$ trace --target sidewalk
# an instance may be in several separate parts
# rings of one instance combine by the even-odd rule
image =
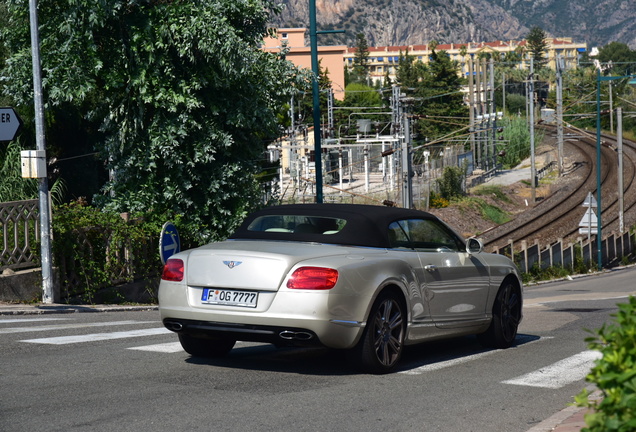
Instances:
[[[575,406],[570,406],[556,413],[547,419],[529,429],[527,432],[579,432],[582,428],[586,427],[584,417],[589,412],[589,408],[583,408]],[[591,393],[589,397],[590,400],[598,400],[602,398],[601,392],[597,390]]]

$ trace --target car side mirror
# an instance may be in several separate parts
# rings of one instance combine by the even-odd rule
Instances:
[[[469,238],[466,242],[466,248],[468,253],[470,254],[474,254],[481,253],[483,250],[483,246],[482,242],[478,239],[473,237],[474,238]]]

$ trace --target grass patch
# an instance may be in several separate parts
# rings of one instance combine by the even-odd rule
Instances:
[[[509,214],[498,207],[488,203],[484,199],[476,197],[467,197],[455,202],[454,202],[462,212],[462,210],[471,209],[479,212],[483,219],[499,225],[507,222],[511,220],[511,218]]]
[[[506,194],[503,190],[503,187],[500,185],[482,185],[474,188],[471,192],[473,195],[482,196],[492,196],[495,200],[507,203],[512,203],[512,201]]]
[[[510,221],[511,219],[510,215],[499,208],[490,204],[486,203],[482,203],[480,209],[482,216],[485,220],[489,220],[498,225],[503,224]]]

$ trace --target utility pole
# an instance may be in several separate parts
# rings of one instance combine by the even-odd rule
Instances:
[[[495,153],[496,131],[496,114],[494,92],[494,60],[491,58],[489,62],[489,80],[490,92],[489,99],[490,97],[489,108],[489,125],[490,129],[488,134],[491,148],[491,153],[490,151],[492,168],[495,169]]]
[[[622,107],[616,108],[617,114],[617,135],[618,157],[618,174],[617,172],[618,180],[619,204],[619,230],[621,234],[624,232],[624,205],[623,166],[623,140],[622,117]]]
[[[613,135],[614,131],[614,123],[613,119],[614,115],[613,104],[612,85],[612,81],[609,81],[609,106],[610,126],[610,131]]]
[[[403,115],[403,119],[404,125],[403,130],[404,134],[404,138],[402,142],[402,174],[403,179],[402,184],[402,194],[403,208],[413,208],[413,201],[412,180],[413,174],[411,156],[411,143],[410,120],[409,115]]]
[[[41,261],[42,285],[42,303],[54,303],[53,288],[52,256],[51,251],[50,214],[47,176],[45,172],[43,177],[38,178],[38,188],[41,242]],[[46,155],[46,147],[44,125],[44,115],[39,43],[39,31],[36,0],[30,0],[29,3],[33,77],[36,135],[36,147]]]
[[[468,82],[469,104],[469,124],[470,142],[470,146],[473,156],[473,164],[476,168],[477,164],[477,155],[475,145],[475,105],[474,82],[474,72],[472,54],[468,61],[468,72],[469,78]]]
[[[310,12],[310,37],[311,59],[313,77],[312,84],[313,108],[314,144],[315,177],[316,191],[316,203],[323,203],[322,164],[321,127],[320,114],[319,91],[319,67],[317,46],[316,0],[309,0]]]
[[[506,78],[505,73],[502,73],[502,111],[505,115],[506,99]]]
[[[327,136],[333,139],[335,131],[333,111],[334,111],[334,98],[333,89],[329,87],[328,92],[328,132]]]
[[[479,131],[476,145],[479,156],[479,165],[481,169],[485,169],[483,162],[483,154],[481,141],[481,122],[483,122],[483,111],[481,108],[481,69],[480,67],[481,63],[480,59],[477,59],[474,64],[475,66],[475,75],[476,99],[475,103],[476,111],[477,116],[482,118],[477,126],[477,130]]]
[[[323,203],[323,190],[322,159],[321,132],[319,93],[319,69],[317,39],[318,34],[333,33],[343,33],[343,30],[337,30],[317,31],[316,4],[316,0],[309,0],[310,36],[311,63],[313,75],[312,85],[313,107],[314,140],[315,166],[316,202]]]
[[[488,128],[490,124],[489,120],[484,123],[484,118],[487,114],[488,96],[487,85],[488,87],[488,70],[486,66],[487,65],[485,57],[481,59],[482,83],[483,90],[482,109],[481,107],[482,115],[482,121],[480,138],[484,144],[485,162],[485,169],[487,170],[490,168],[489,163],[490,162],[489,155],[488,132],[484,130],[484,127]]]
[[[534,123],[534,59],[530,58],[530,78],[528,83],[529,103],[529,126],[530,136],[531,158],[531,182],[532,186],[531,191],[531,196],[532,206],[534,206],[536,201],[536,183],[535,185],[536,177],[535,154]]]
[[[556,94],[557,104],[556,109],[557,135],[558,157],[558,168],[559,176],[563,175],[564,168],[563,155],[563,138],[564,140],[563,131],[563,100],[562,96],[563,84],[563,79],[562,75],[563,71],[563,58],[559,55],[556,60]]]

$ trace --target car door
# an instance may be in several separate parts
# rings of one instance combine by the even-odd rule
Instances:
[[[433,326],[434,324],[430,315],[428,304],[424,297],[425,294],[426,282],[425,272],[422,265],[419,254],[411,245],[406,232],[399,225],[397,221],[388,226],[388,233],[391,246],[390,252],[391,256],[406,262],[413,271],[413,278],[404,278],[414,280],[408,288],[409,302],[411,306],[411,338],[417,338],[419,332],[418,328],[422,326]]]
[[[424,295],[432,318],[436,326],[445,328],[469,326],[485,319],[489,288],[489,272],[484,262],[477,254],[473,255],[466,252],[464,241],[438,219],[410,219],[400,221],[400,225],[407,234],[411,246],[417,251],[422,266],[425,283]]]

